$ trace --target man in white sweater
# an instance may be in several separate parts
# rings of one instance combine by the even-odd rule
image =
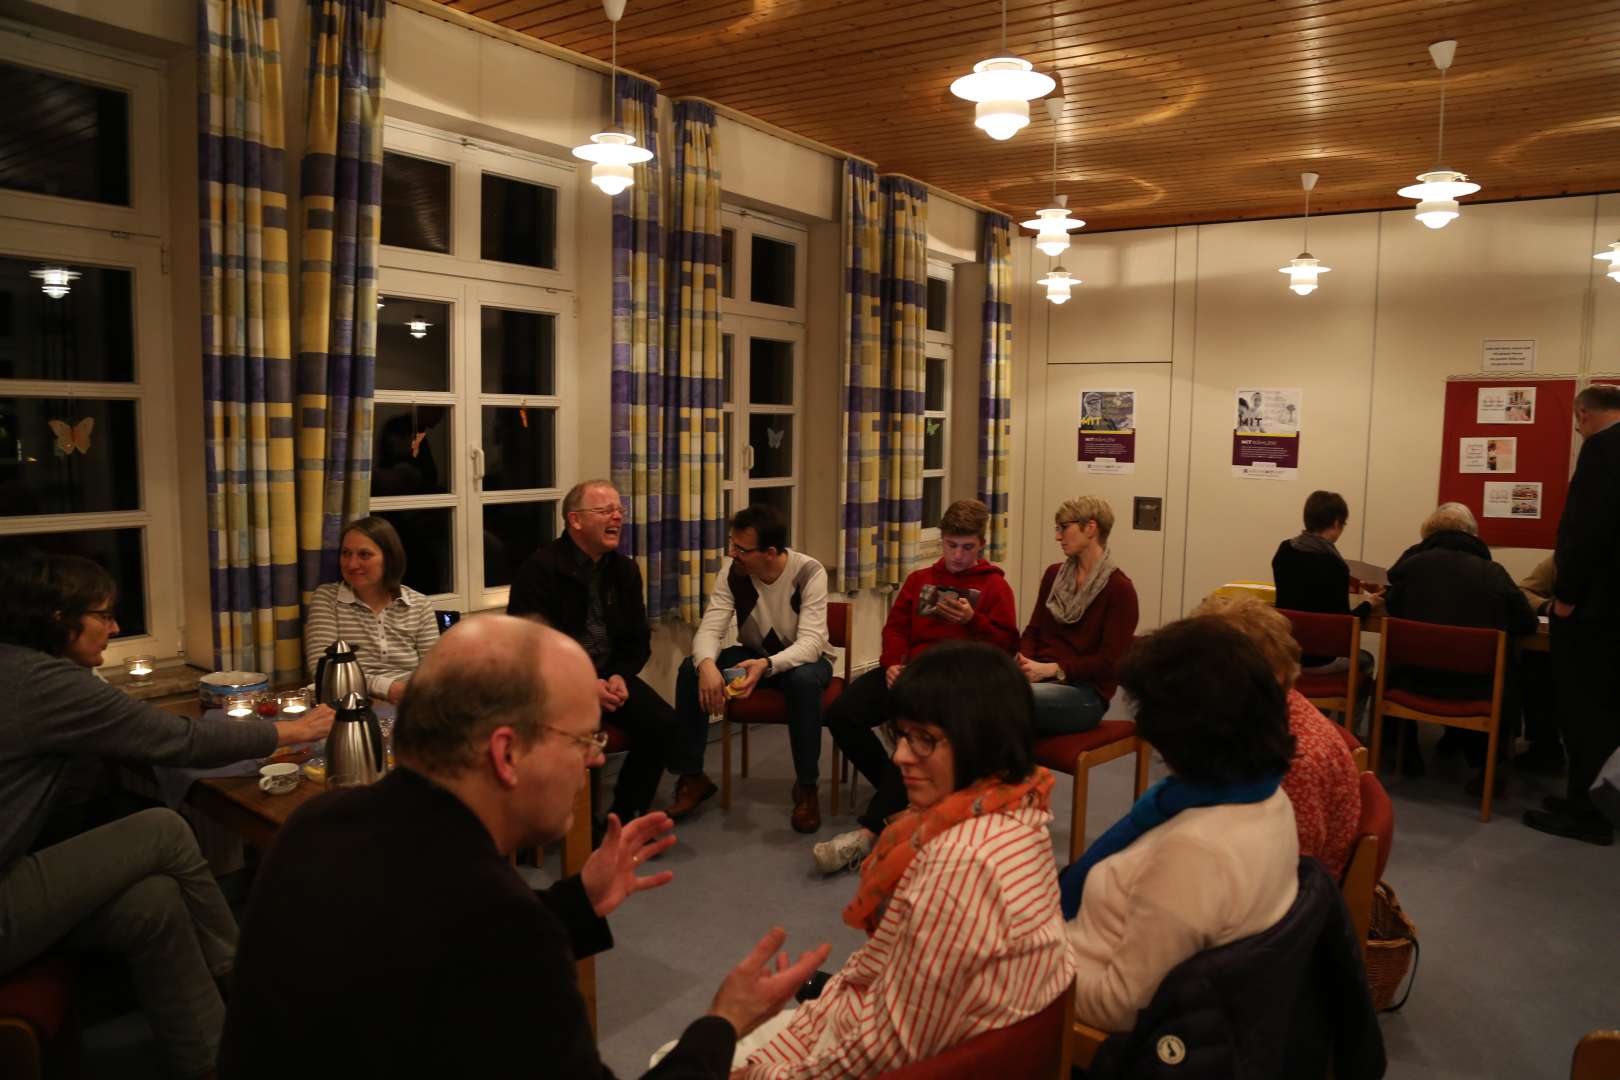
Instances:
[[[727,697],[746,698],[761,684],[784,694],[796,777],[791,824],[797,832],[810,833],[820,828],[818,789],[821,740],[821,697],[833,674],[827,650],[827,575],[819,561],[787,547],[787,526],[779,512],[769,505],[751,505],[734,516],[730,525],[729,560],[723,566],[693,642],[693,655],[681,665],[676,688],[676,709],[687,740],[685,759],[672,765],[679,776],[675,799],[667,813],[681,819],[717,790],[702,770],[710,715],[723,711]],[[722,647],[735,622],[738,644]]]

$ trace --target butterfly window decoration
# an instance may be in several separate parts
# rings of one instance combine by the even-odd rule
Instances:
[[[925,430],[926,436],[931,437],[938,434],[942,426],[942,421],[934,420],[927,420],[925,423]]]
[[[55,438],[54,452],[60,457],[70,457],[75,451],[86,455],[90,452],[95,421],[93,417],[85,417],[72,424],[60,419],[49,419],[48,424]]]
[[[781,449],[786,432],[786,428],[767,427],[766,432],[767,440],[769,448],[774,449]]]

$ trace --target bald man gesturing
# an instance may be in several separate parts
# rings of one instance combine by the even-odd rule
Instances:
[[[262,867],[244,924],[221,1059],[221,1076],[417,1075],[611,1077],[597,1054],[572,962],[612,945],[605,918],[631,895],[669,883],[671,872],[640,876],[638,865],[676,842],[667,816],[651,813],[623,826],[612,816],[605,839],[578,875],[541,892],[531,892],[506,860],[510,852],[564,836],[588,767],[601,761],[600,712],[593,665],[579,645],[560,633],[522,619],[492,615],[464,621],[445,635],[414,675],[395,726],[397,769],[376,785],[324,795],[292,816]],[[790,963],[775,955],[786,935],[774,928],[724,980],[707,1015],[690,1024],[674,1051],[647,1075],[674,1078],[727,1076],[736,1039],[775,1013],[827,956],[826,944]]]

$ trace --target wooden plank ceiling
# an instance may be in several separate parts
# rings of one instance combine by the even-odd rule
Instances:
[[[1058,135],[1057,189],[1095,230],[1298,214],[1302,201],[1297,174],[1308,169],[1321,173],[1312,212],[1412,206],[1393,193],[1439,163],[1464,172],[1484,187],[1473,201],[1620,190],[1620,0],[1096,0],[1009,0],[1008,49],[1057,79],[1065,102]],[[619,62],[659,80],[663,94],[708,98],[1024,219],[1051,197],[1053,126],[1034,102],[1031,127],[998,144],[972,126],[973,106],[950,95],[948,85],[980,59],[1000,54],[1000,5],[993,0],[630,0],[619,29]],[[466,13],[606,61],[609,27],[598,0],[441,0]],[[1460,43],[1447,83],[1445,162],[1435,160],[1440,79],[1425,46],[1448,37]]]

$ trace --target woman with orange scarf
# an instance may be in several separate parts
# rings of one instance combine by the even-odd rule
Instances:
[[[862,866],[858,893],[843,914],[846,923],[867,933],[868,939],[829,980],[819,997],[804,1004],[732,1077],[754,1080],[825,1077],[870,1077],[928,1057],[988,1031],[1006,1027],[1039,1012],[1065,992],[1074,974],[1067,950],[1048,831],[1051,773],[1033,763],[1032,691],[1008,655],[983,643],[957,642],[938,645],[910,663],[891,689],[894,715],[888,726],[911,805],[891,820]]]

